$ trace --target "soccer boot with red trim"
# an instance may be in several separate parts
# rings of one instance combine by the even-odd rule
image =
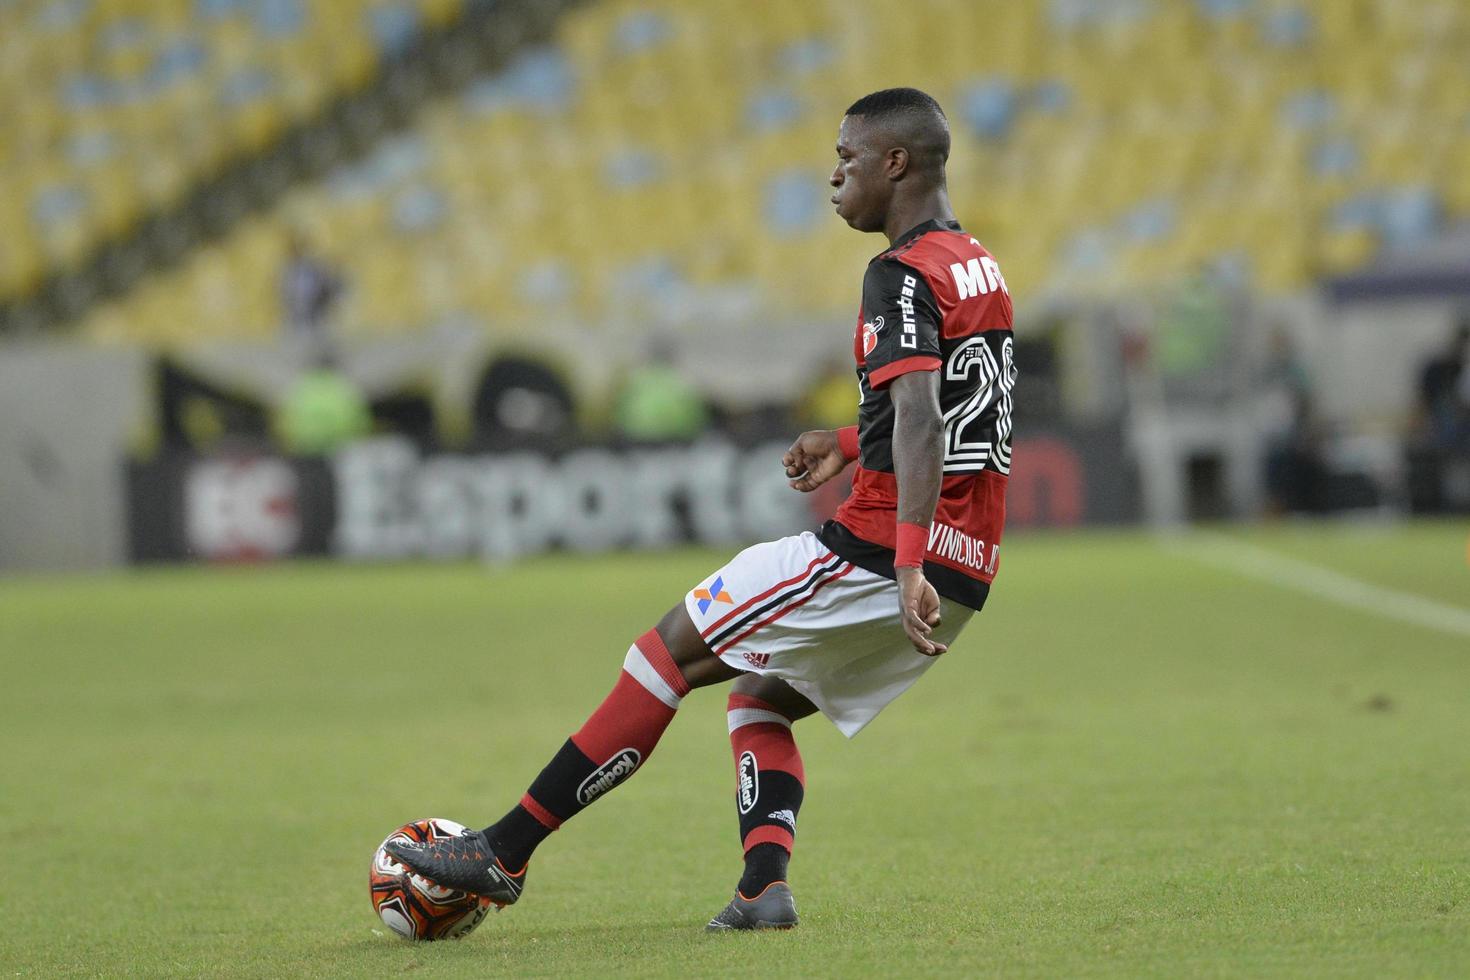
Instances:
[[[513,875],[500,863],[484,834],[480,831],[466,829],[459,837],[420,842],[393,838],[384,845],[386,850],[410,869],[442,887],[463,891],[486,897],[501,907],[514,904],[520,896],[525,882],[526,868]]]
[[[708,923],[706,930],[712,932],[737,930],[790,929],[798,925],[798,916],[793,894],[788,884],[782,880],[769,885],[758,895],[753,898],[747,898],[737,892],[727,907]]]

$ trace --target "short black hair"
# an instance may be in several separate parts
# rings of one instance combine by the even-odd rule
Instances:
[[[950,151],[950,136],[946,115],[936,99],[921,90],[907,87],[898,87],[873,92],[857,100],[847,109],[846,114],[880,122],[891,127],[893,134],[906,147],[921,167],[942,170]]]
[[[934,98],[917,88],[897,87],[871,93],[857,100],[846,111],[846,115],[873,116],[882,116],[901,113],[936,113],[942,118],[946,118],[942,108]]]

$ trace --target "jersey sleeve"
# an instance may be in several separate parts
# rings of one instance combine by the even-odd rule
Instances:
[[[938,370],[941,365],[939,338],[942,316],[923,274],[895,259],[885,259],[871,263],[863,281],[863,342],[868,385],[875,390],[886,387],[894,378],[909,372]]]

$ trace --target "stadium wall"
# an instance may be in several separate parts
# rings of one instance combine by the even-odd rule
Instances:
[[[0,351],[0,571],[101,568],[126,561],[126,499],[121,462],[130,441],[146,428],[149,411],[146,355],[140,351],[82,348],[67,344],[10,344]]]
[[[729,546],[811,530],[833,514],[848,489],[837,481],[808,496],[791,492],[779,463],[787,439],[742,445],[718,436],[690,443],[653,446],[587,445],[565,453],[421,454],[408,439],[382,438],[355,443],[326,458],[239,452],[213,455],[170,454],[129,464],[128,478],[130,558],[139,563],[187,561],[238,562],[324,556],[357,561],[416,559],[507,561],[552,550],[592,553],[620,549],[657,549],[686,543]],[[1137,518],[1129,466],[1118,466],[1123,436],[1118,428],[1038,432],[1020,442],[1009,502],[1013,526],[1072,526],[1087,523],[1125,523]]]

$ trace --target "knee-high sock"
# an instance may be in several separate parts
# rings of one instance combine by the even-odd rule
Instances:
[[[805,770],[791,730],[792,721],[767,702],[746,695],[734,694],[729,697],[727,716],[736,768],[736,800],[742,844],[746,857],[746,871],[739,889],[750,898],[775,880],[785,877],[786,861],[793,849],[797,818],[804,795]]]
[[[650,755],[689,689],[657,631],[649,630],[629,649],[621,673],[611,692],[577,732],[573,734],[541,772],[515,809],[485,831],[503,864],[511,870],[522,867],[536,846],[560,825],[631,776]]]

